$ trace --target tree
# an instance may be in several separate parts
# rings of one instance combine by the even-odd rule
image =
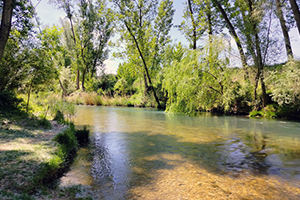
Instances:
[[[122,31],[127,33],[129,37],[126,38],[130,43],[134,45],[141,61],[144,70],[143,71],[145,79],[144,80],[146,87],[146,91],[149,87],[152,91],[156,102],[159,108],[160,107],[160,103],[158,98],[154,87],[152,82],[151,73],[155,71],[159,65],[159,56],[165,44],[167,44],[170,40],[168,34],[172,26],[172,22],[174,11],[172,7],[174,3],[170,0],[162,0],[159,4],[157,0],[141,0],[137,1],[115,0],[111,0],[117,9],[117,13],[122,24]],[[156,5],[159,5],[157,13],[156,9]],[[149,86],[147,86],[147,81],[149,82]]]
[[[222,15],[228,28],[231,35],[234,39],[236,43],[241,59],[242,65],[244,69],[246,74],[248,74],[247,67],[247,61],[242,45],[241,41],[238,35],[237,34],[236,29],[233,25],[228,15],[221,5],[218,0],[213,0],[213,2],[214,4]]]
[[[2,62],[2,58],[9,36],[9,34],[12,28],[16,29],[18,31],[23,35],[25,35],[32,30],[33,24],[31,20],[35,14],[34,8],[30,2],[26,0],[4,0],[0,2],[0,12],[2,13],[1,17],[0,32],[0,62]]]
[[[183,16],[185,20],[186,21],[183,21],[179,27],[182,32],[185,33],[186,38],[191,42],[192,49],[197,49],[197,41],[202,35],[204,31],[204,29],[201,29],[201,26],[200,17],[198,17],[200,10],[199,11],[199,6],[197,6],[193,0],[187,0],[187,4],[186,9]]]
[[[262,9],[267,7],[264,2],[257,2],[252,0],[242,1],[235,1],[236,6],[241,11],[239,16],[241,20],[239,20],[238,25],[241,32],[244,36],[247,49],[250,53],[257,70],[255,79],[254,100],[257,101],[257,87],[260,80],[262,92],[262,105],[264,108],[267,104],[267,100],[266,87],[264,81],[264,64],[265,59],[263,57],[263,52],[261,47],[262,43],[261,39],[259,35],[265,27],[261,26],[265,14],[265,10]],[[256,106],[257,110],[257,102],[255,102]],[[265,47],[268,48],[267,44]],[[269,31],[266,33],[269,34]],[[268,35],[267,38],[268,40]]]
[[[211,42],[207,42],[202,50],[192,50],[187,51],[182,49],[180,45],[176,46],[173,50],[175,60],[168,66],[164,66],[164,73],[163,88],[168,97],[167,106],[167,111],[172,112],[182,112],[187,114],[191,114],[197,110],[211,110],[216,108],[225,111],[230,111],[232,103],[233,103],[236,97],[232,88],[238,84],[231,82],[230,76],[231,70],[227,68],[228,63],[228,59],[222,55],[227,47],[222,37],[212,36]],[[211,63],[208,62],[209,58]]]
[[[296,22],[299,33],[300,35],[300,13],[299,8],[297,4],[296,0],[289,0],[294,16],[294,18]]]
[[[84,90],[85,77],[87,73],[91,73],[92,78],[95,74],[97,66],[102,66],[104,61],[108,56],[108,52],[107,45],[110,38],[113,32],[112,26],[113,18],[111,10],[106,8],[106,0],[99,0],[94,3],[82,0],[80,4],[80,9],[79,22],[77,31],[78,37],[78,42],[80,54],[81,61],[84,66],[82,70],[82,89]]]
[[[11,28],[12,19],[14,4],[15,4],[15,0],[4,0],[3,3],[3,7],[1,23],[0,30],[0,61],[1,61],[4,51],[9,35]]]
[[[293,58],[293,54],[292,50],[289,36],[288,32],[288,28],[285,21],[282,9],[282,4],[281,0],[276,0],[276,13],[279,19],[282,31],[284,37],[285,45],[287,55],[288,59],[289,57]]]
[[[36,91],[42,85],[52,85],[50,84],[46,84],[50,81],[54,79],[58,79],[58,69],[55,65],[54,61],[57,53],[61,51],[60,42],[60,37],[61,33],[55,26],[51,28],[45,28],[38,36],[40,43],[36,44],[32,51],[30,55],[32,61],[30,64],[30,72],[28,75],[28,80],[27,84],[28,86],[26,111],[28,112],[29,103],[31,91],[35,87]]]
[[[72,36],[75,47],[77,43],[75,33],[73,22],[73,16],[74,14],[72,0],[50,0],[50,2],[55,4],[58,8],[64,10],[64,13],[65,11],[67,17],[69,20],[71,27]],[[77,69],[76,86],[77,91],[80,87],[79,83],[80,77],[80,73],[79,69]],[[76,56],[78,60],[78,54],[76,51]]]
[[[186,5],[183,16],[184,20],[181,25],[177,26],[185,36],[191,43],[190,45],[192,49],[197,49],[197,41],[203,36],[204,36],[206,32],[209,38],[213,34],[220,33],[222,26],[221,28],[220,18],[216,16],[218,16],[217,11],[214,7],[211,0],[187,0]]]

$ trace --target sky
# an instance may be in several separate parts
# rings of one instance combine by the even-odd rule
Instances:
[[[36,7],[37,14],[41,21],[42,25],[46,25],[50,26],[55,25],[59,25],[59,19],[64,17],[67,15],[61,10],[59,10],[52,5],[47,2],[50,0],[41,0],[39,4],[37,4],[39,0],[32,0],[33,4],[37,5]],[[300,59],[300,45],[299,34],[296,28],[294,28],[288,33],[290,34],[293,52],[296,58]],[[181,23],[182,19],[184,4],[184,0],[174,0],[173,3],[175,11],[173,22],[174,25],[178,25]],[[117,69],[119,64],[123,61],[119,59],[115,59],[110,55],[108,60],[104,61],[106,68],[106,73],[112,73],[116,74]],[[171,37],[174,42],[180,42],[186,46],[188,46],[189,43],[177,28],[172,28],[170,32]],[[232,47],[236,47],[233,39],[231,41]]]

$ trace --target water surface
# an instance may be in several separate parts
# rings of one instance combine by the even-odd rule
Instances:
[[[96,199],[251,199],[300,199],[300,124],[296,122],[273,120],[252,119],[232,116],[213,116],[207,113],[194,117],[190,117],[179,115],[168,115],[163,112],[150,109],[78,106],[78,115],[74,121],[77,126],[89,125],[91,130],[91,143],[89,148],[81,149],[70,171],[61,180],[61,186],[67,186],[82,184],[86,189],[86,193]]]

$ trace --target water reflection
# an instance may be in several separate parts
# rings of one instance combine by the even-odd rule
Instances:
[[[263,198],[287,196],[280,191],[275,192],[271,189],[279,177],[281,183],[287,180],[293,185],[279,185],[289,191],[289,195],[295,198],[295,194],[300,194],[299,187],[294,181],[299,180],[300,174],[300,123],[241,118],[241,117],[210,116],[206,114],[195,117],[189,117],[178,115],[167,115],[163,112],[136,108],[120,108],[92,107],[80,106],[78,110],[78,116],[75,121],[76,125],[83,125],[88,124],[92,129],[92,142],[89,154],[86,163],[90,163],[91,167],[79,168],[85,171],[83,180],[89,180],[90,191],[95,199],[160,199],[154,195],[166,194],[161,199],[179,199],[181,194],[183,198],[190,194],[202,199],[212,198],[218,188],[221,196],[233,198],[240,197],[254,199],[259,197],[259,191],[264,191]],[[84,165],[76,161],[72,169],[62,180],[62,186],[67,176],[70,180],[78,174],[77,165]],[[254,186],[253,182],[263,182],[267,189],[261,186]],[[246,187],[246,191],[253,191],[251,195],[241,191]]]

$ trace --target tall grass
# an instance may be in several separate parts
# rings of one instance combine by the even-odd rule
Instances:
[[[67,101],[59,97],[57,96],[59,95],[53,95],[48,98],[49,111],[50,111],[52,115],[56,115],[58,111],[59,112],[60,112],[70,120],[71,120],[72,117],[75,116],[76,112],[75,104]]]
[[[132,106],[139,107],[155,107],[156,104],[154,99],[153,98],[145,97],[141,94],[135,95],[128,97],[124,96],[124,97],[116,95],[115,97],[111,97],[106,95],[100,95],[94,92],[90,93],[84,92],[77,92],[70,95],[70,96],[66,98],[67,101],[72,103],[85,105],[104,106],[117,106],[134,107]]]

